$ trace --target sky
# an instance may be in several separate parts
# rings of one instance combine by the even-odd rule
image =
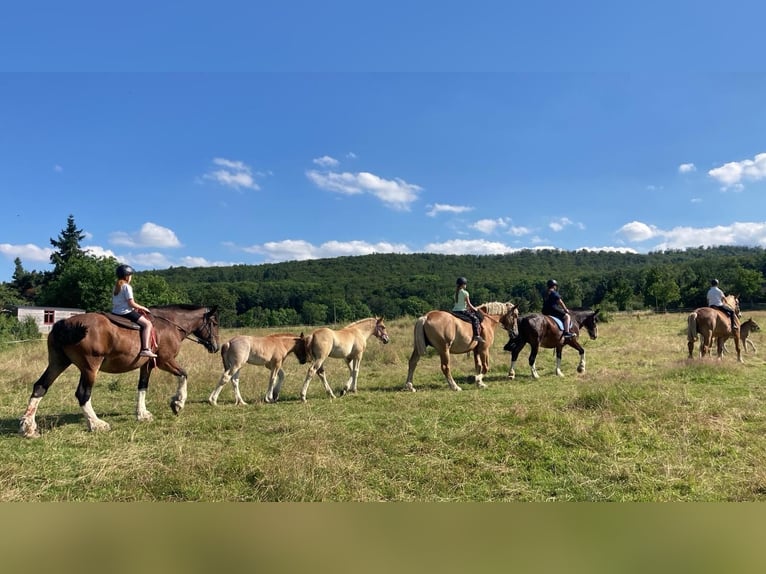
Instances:
[[[65,227],[70,214],[86,236],[80,246],[95,255],[110,255],[140,270],[278,262],[375,253],[505,254],[522,249],[611,250],[637,253],[713,245],[766,246],[766,84],[760,28],[766,9],[753,2],[646,2],[634,7],[602,2],[548,2],[543,9],[514,2],[279,2],[137,2],[127,5],[73,1],[21,3],[5,7],[0,24],[0,281],[11,281],[16,257],[26,270],[50,271],[51,242]]]

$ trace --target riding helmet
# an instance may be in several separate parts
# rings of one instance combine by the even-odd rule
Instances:
[[[464,277],[458,277],[456,283],[456,285],[460,286],[461,285],[467,285],[467,279]]]
[[[718,286],[719,284],[719,283],[718,279],[712,279],[711,284],[713,286]]]
[[[118,266],[116,270],[116,274],[119,279],[125,279],[128,275],[132,275],[134,273],[134,269],[130,266],[126,264],[123,264]]]
[[[551,279],[547,281],[547,287],[550,288],[556,286],[558,286],[558,282],[554,279]]]

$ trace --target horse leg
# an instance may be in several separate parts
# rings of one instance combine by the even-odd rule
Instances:
[[[742,358],[741,353],[740,336],[738,331],[735,331],[733,334],[735,344],[735,348],[737,356],[737,361],[741,363],[743,363],[744,362]]]
[[[27,408],[20,420],[20,424],[19,433],[26,438],[36,438],[40,436],[35,418],[36,413],[40,402],[50,386],[56,379],[71,363],[66,357],[62,355],[63,361],[51,361],[46,369],[39,379],[34,383],[32,393],[29,400]]]
[[[559,344],[555,349],[555,372],[558,377],[564,377],[563,373],[561,369],[563,345]]]
[[[317,372],[320,379],[323,383],[327,394],[333,399],[336,398],[329,383],[327,379],[325,369],[323,364]]]
[[[239,376],[240,372],[239,368],[233,375],[231,380],[234,392],[235,398],[235,406],[240,405],[247,405],[242,396],[240,392],[240,386],[239,384],[240,380]]]
[[[539,347],[539,342],[534,343],[530,343],[531,349],[530,355],[528,361],[531,370],[531,374],[534,379],[539,379],[540,377],[538,372],[536,368],[536,357],[538,353]]]
[[[284,381],[285,375],[284,371],[281,367],[277,370],[276,377],[276,382],[273,389],[271,397],[271,402],[277,402],[280,394],[282,385]]]
[[[139,380],[137,392],[137,396],[136,417],[138,422],[148,422],[153,420],[153,416],[146,407],[145,399],[148,386],[150,370],[149,365],[149,361],[140,368]]]
[[[323,383],[327,394],[332,398],[336,398],[327,380],[322,362],[318,361],[314,361],[308,370],[301,392],[301,401],[306,402],[306,396],[309,384],[314,375],[318,374]]]
[[[89,369],[82,369],[78,386],[76,390],[75,395],[86,418],[86,423],[89,431],[107,431],[111,429],[108,423],[98,418],[91,404],[91,395],[96,376],[97,370]]]
[[[220,393],[225,385],[232,380],[232,376],[234,371],[231,369],[225,369],[222,374],[215,389],[211,393],[208,398],[208,402],[212,405],[217,405],[217,400]]]
[[[343,396],[349,392],[356,392],[356,378],[358,374],[359,366],[359,359],[348,359],[346,363],[349,370],[349,377],[344,386],[340,392],[340,396]]]
[[[416,347],[412,353],[409,360],[408,369],[407,379],[405,384],[403,390],[408,391],[415,392],[416,390],[413,385],[413,378],[414,372],[419,361],[420,355]]]
[[[450,356],[449,349],[445,347],[445,348],[440,351],[441,369],[446,381],[449,386],[451,390],[458,391],[462,391],[461,387],[459,387],[452,376],[451,372],[450,363]]]
[[[508,375],[509,380],[515,379],[515,364],[521,351],[527,342],[523,341],[522,340],[521,344],[514,346],[511,352],[510,365]]]
[[[475,374],[475,380],[478,388],[485,388],[488,386],[483,381],[483,377],[488,371],[489,360],[488,353],[486,350],[482,352],[474,351]]]

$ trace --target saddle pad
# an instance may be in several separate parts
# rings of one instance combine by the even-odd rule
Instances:
[[[544,315],[548,318],[554,321],[560,330],[563,331],[564,329],[563,322],[558,318],[554,316],[546,315]]]
[[[125,317],[111,313],[107,312],[101,312],[101,314],[105,316],[112,322],[118,326],[135,330],[140,330],[141,326],[136,323]]]

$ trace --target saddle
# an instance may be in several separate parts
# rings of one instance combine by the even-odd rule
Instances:
[[[139,330],[142,328],[138,324],[125,317],[113,313],[107,312],[99,312],[103,315],[116,325],[120,327],[126,328],[134,330]]]
[[[550,315],[545,315],[543,316],[547,318],[545,319],[551,320],[555,323],[559,330],[563,332],[564,328],[563,322],[557,317]]]
[[[453,316],[463,321],[471,323],[471,318],[467,312],[459,311],[449,311]],[[480,311],[476,311],[476,315],[481,323],[485,317]]]

